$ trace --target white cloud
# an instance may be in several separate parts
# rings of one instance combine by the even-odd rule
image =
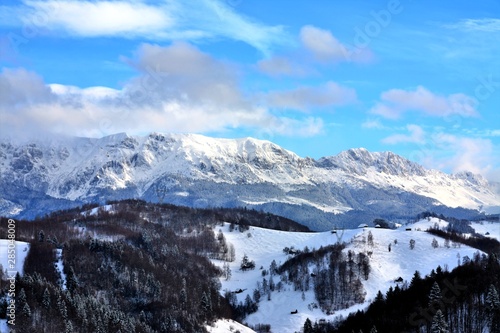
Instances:
[[[246,43],[267,54],[277,45],[289,44],[291,39],[281,26],[269,26],[239,14],[226,2],[218,0],[185,1],[167,0],[157,3],[145,2],[133,0],[102,1],[52,0],[44,1],[38,0],[29,0],[18,6],[1,6],[2,12],[0,26],[14,26],[29,27],[40,32],[77,37],[94,37],[107,36],[127,38],[140,38],[151,41],[178,40],[198,40],[208,38],[226,38]],[[13,19],[11,13],[16,13]]]
[[[453,172],[468,171],[485,175],[490,171],[492,167],[493,145],[491,140],[486,139],[465,137],[453,135],[445,133],[436,133],[432,139],[438,148],[445,157],[442,157],[435,162],[444,169],[451,169]]]
[[[367,120],[361,124],[362,129],[363,128],[372,129],[384,129],[385,127],[378,119],[376,120]]]
[[[44,84],[43,78],[32,72],[22,69],[14,69],[4,68],[0,74],[0,107],[5,108],[10,108],[14,110],[33,104],[44,103],[52,101],[55,97],[52,93],[51,89]]]
[[[322,119],[311,117],[291,118],[272,114],[266,107],[255,104],[255,99],[245,95],[239,86],[239,79],[231,65],[220,61],[186,43],[175,43],[167,47],[145,44],[140,47],[135,58],[128,61],[140,74],[127,82],[121,90],[99,87],[82,88],[57,84],[47,85],[38,74],[21,69],[4,69],[0,74],[0,126],[3,131],[36,132],[42,129],[73,135],[100,136],[124,131],[133,134],[155,131],[164,132],[202,132],[221,131],[234,128],[243,128],[282,135],[311,136],[322,132],[323,124]]]
[[[459,93],[446,96],[438,95],[419,85],[415,90],[411,90],[393,89],[382,93],[381,99],[369,112],[388,118],[393,119],[400,118],[405,112],[414,111],[420,112],[431,116],[440,117],[444,117],[452,115],[459,115],[465,117],[479,116],[476,109],[477,101],[473,98],[464,94]]]
[[[173,25],[173,19],[159,7],[150,6],[139,2],[115,1],[96,1],[50,0],[48,1],[26,1],[25,3],[31,10],[22,18],[25,24],[32,24],[38,22],[46,28],[53,30],[63,29],[72,35],[88,37],[105,36],[126,36],[131,37],[144,36],[148,34],[156,35]]]
[[[369,62],[372,58],[372,54],[370,50],[366,48],[362,49],[354,49],[340,42],[330,31],[318,28],[307,24],[306,26],[302,27],[300,33],[300,41],[305,48],[312,53],[316,60],[326,63],[331,62],[340,62],[344,61],[351,62]]]
[[[291,62],[290,60],[285,57],[275,56],[270,58],[262,60],[257,63],[257,69],[261,72],[274,77],[283,76],[302,76],[307,74],[307,70],[306,70],[299,65]]]
[[[318,87],[303,86],[292,90],[282,91],[277,91],[269,93],[267,97],[268,103],[272,106],[282,108],[286,108],[303,111],[307,111],[313,108],[322,108],[345,105],[357,102],[356,93],[354,89],[342,86],[334,82],[330,82]]]
[[[410,143],[424,143],[425,139],[425,133],[421,127],[413,124],[407,125],[407,129],[410,133],[409,135],[399,134],[395,134],[390,136],[383,139],[382,142],[387,144]]]
[[[474,32],[484,32],[489,33],[500,32],[500,18],[483,18],[481,19],[465,19],[453,24],[444,25],[446,28],[457,29]]]

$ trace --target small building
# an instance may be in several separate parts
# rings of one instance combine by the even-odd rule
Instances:
[[[369,226],[366,224],[362,224],[358,225],[358,228],[366,228]]]
[[[378,223],[377,225],[376,223],[375,228],[381,228],[381,227]]]

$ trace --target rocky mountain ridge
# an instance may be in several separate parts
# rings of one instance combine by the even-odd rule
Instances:
[[[5,139],[0,142],[1,171],[0,182],[0,215],[32,218],[53,210],[89,202],[102,202],[113,199],[135,198],[198,207],[217,206],[230,207],[245,206],[261,209],[292,218],[314,229],[325,229],[336,223],[377,217],[403,217],[436,207],[457,207],[475,209],[499,205],[500,196],[488,182],[479,175],[468,173],[449,175],[436,170],[429,170],[391,152],[370,152],[363,148],[351,149],[332,156],[319,159],[303,158],[271,142],[251,138],[233,139],[221,139],[192,134],[168,134],[154,133],[141,137],[121,133],[97,139],[56,136],[20,143]]]

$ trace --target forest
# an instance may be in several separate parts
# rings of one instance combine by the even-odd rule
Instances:
[[[85,206],[80,208],[57,212],[33,221],[16,221],[16,240],[30,242],[30,250],[26,258],[23,276],[16,275],[16,332],[204,332],[206,324],[219,318],[236,318],[239,310],[221,295],[219,278],[226,273],[211,263],[209,257],[229,261],[235,260],[232,245],[227,243],[222,234],[215,235],[214,228],[224,222],[230,222],[233,228],[243,231],[253,224],[275,229],[309,231],[304,227],[288,219],[252,210],[242,209],[196,209],[163,204],[151,204],[136,199],[111,203],[104,207]],[[1,268],[0,285],[0,318],[5,318],[7,305],[6,295],[8,282]],[[7,219],[2,217],[0,225],[0,238],[7,239]],[[58,253],[62,253],[63,273],[57,270]]]

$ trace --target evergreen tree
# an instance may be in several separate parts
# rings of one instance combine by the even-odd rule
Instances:
[[[422,279],[419,271],[417,269],[414,274],[410,283],[411,286],[415,286],[421,283]]]
[[[429,296],[429,307],[432,308],[437,309],[435,308],[441,307],[440,306],[442,302],[442,297],[440,288],[436,281],[434,283],[431,288]]]
[[[490,332],[500,332],[500,300],[499,295],[494,285],[490,284],[486,298],[486,308],[488,319],[488,323],[490,327]]]
[[[374,246],[374,240],[373,235],[371,231],[369,231],[367,239],[368,245],[372,247]]]
[[[182,287],[180,291],[180,301],[182,306],[185,307],[187,302],[187,298],[186,281],[184,277],[182,280]]]
[[[66,286],[68,290],[72,292],[77,288],[78,284],[78,283],[74,270],[72,266],[69,266],[69,268],[66,273]]]
[[[409,243],[410,248],[412,251],[415,247],[416,241],[413,239],[411,239]]]
[[[42,296],[42,304],[45,309],[50,309],[51,304],[50,293],[48,289],[46,287],[45,289]]]
[[[31,317],[31,310],[28,304],[29,303],[24,303],[24,304],[21,311],[22,316],[27,317]]]
[[[211,311],[211,305],[209,301],[209,299],[206,293],[204,292],[203,292],[200,304],[200,307],[202,311],[205,315],[209,314]]]
[[[246,271],[244,270],[253,269],[255,268],[255,263],[254,261],[250,261],[247,255],[245,254],[242,259],[241,265],[240,266],[241,270]]]
[[[43,230],[40,230],[38,234],[38,241],[40,242],[44,242],[45,238],[45,234],[44,234]]]
[[[434,333],[449,333],[448,326],[448,325],[445,320],[445,318],[441,311],[442,310],[438,310],[433,318],[433,320],[431,326],[431,332]]]
[[[308,318],[307,318],[304,324],[303,331],[305,333],[313,333],[314,331],[311,320]]]
[[[432,242],[431,244],[433,248],[438,248],[439,246],[439,244],[436,238],[433,238]]]
[[[26,302],[26,294],[24,288],[23,289],[22,287],[17,296],[19,305],[21,308]]]
[[[60,297],[62,296],[58,296],[57,305],[59,312],[62,318],[66,319],[67,317],[67,311],[66,302]]]

